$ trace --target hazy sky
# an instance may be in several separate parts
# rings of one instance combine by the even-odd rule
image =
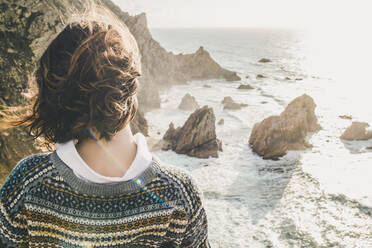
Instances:
[[[112,0],[124,10],[132,14],[137,14],[142,12],[146,12],[149,26],[152,27],[277,27],[300,28],[312,28],[334,26],[353,26],[362,24],[371,21],[369,10],[370,10],[371,1],[365,0]]]

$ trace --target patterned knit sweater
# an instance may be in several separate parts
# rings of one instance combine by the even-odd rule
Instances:
[[[153,154],[152,164],[145,171],[133,180],[102,184],[83,181],[62,161],[55,152],[50,152],[31,155],[23,159],[17,164],[1,187],[0,196],[0,247],[194,247],[209,247],[206,213],[202,203],[201,196],[193,178],[185,171],[165,163]]]

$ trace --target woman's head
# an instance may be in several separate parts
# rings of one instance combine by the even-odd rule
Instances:
[[[110,140],[112,136],[126,126],[134,118],[137,108],[136,92],[138,87],[137,78],[141,73],[138,47],[133,37],[124,26],[87,19],[69,23],[50,44],[41,57],[33,78],[34,83],[39,89],[31,112],[22,121],[29,129],[31,135],[35,137],[44,136],[48,142],[62,143],[72,139],[85,140],[89,135],[87,128],[92,128],[98,134],[100,139]]]

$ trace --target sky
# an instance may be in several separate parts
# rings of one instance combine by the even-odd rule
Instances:
[[[366,26],[372,19],[369,13],[370,7],[372,4],[370,0],[112,0],[125,11],[131,14],[137,14],[142,12],[146,12],[148,20],[148,24],[150,28],[159,27],[241,27],[290,28],[302,28],[307,29],[332,27],[336,25],[345,27]]]

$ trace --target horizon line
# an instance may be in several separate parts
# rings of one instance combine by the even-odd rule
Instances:
[[[302,30],[306,30],[309,28],[301,27],[288,27],[270,26],[148,26],[149,29],[283,29]]]

